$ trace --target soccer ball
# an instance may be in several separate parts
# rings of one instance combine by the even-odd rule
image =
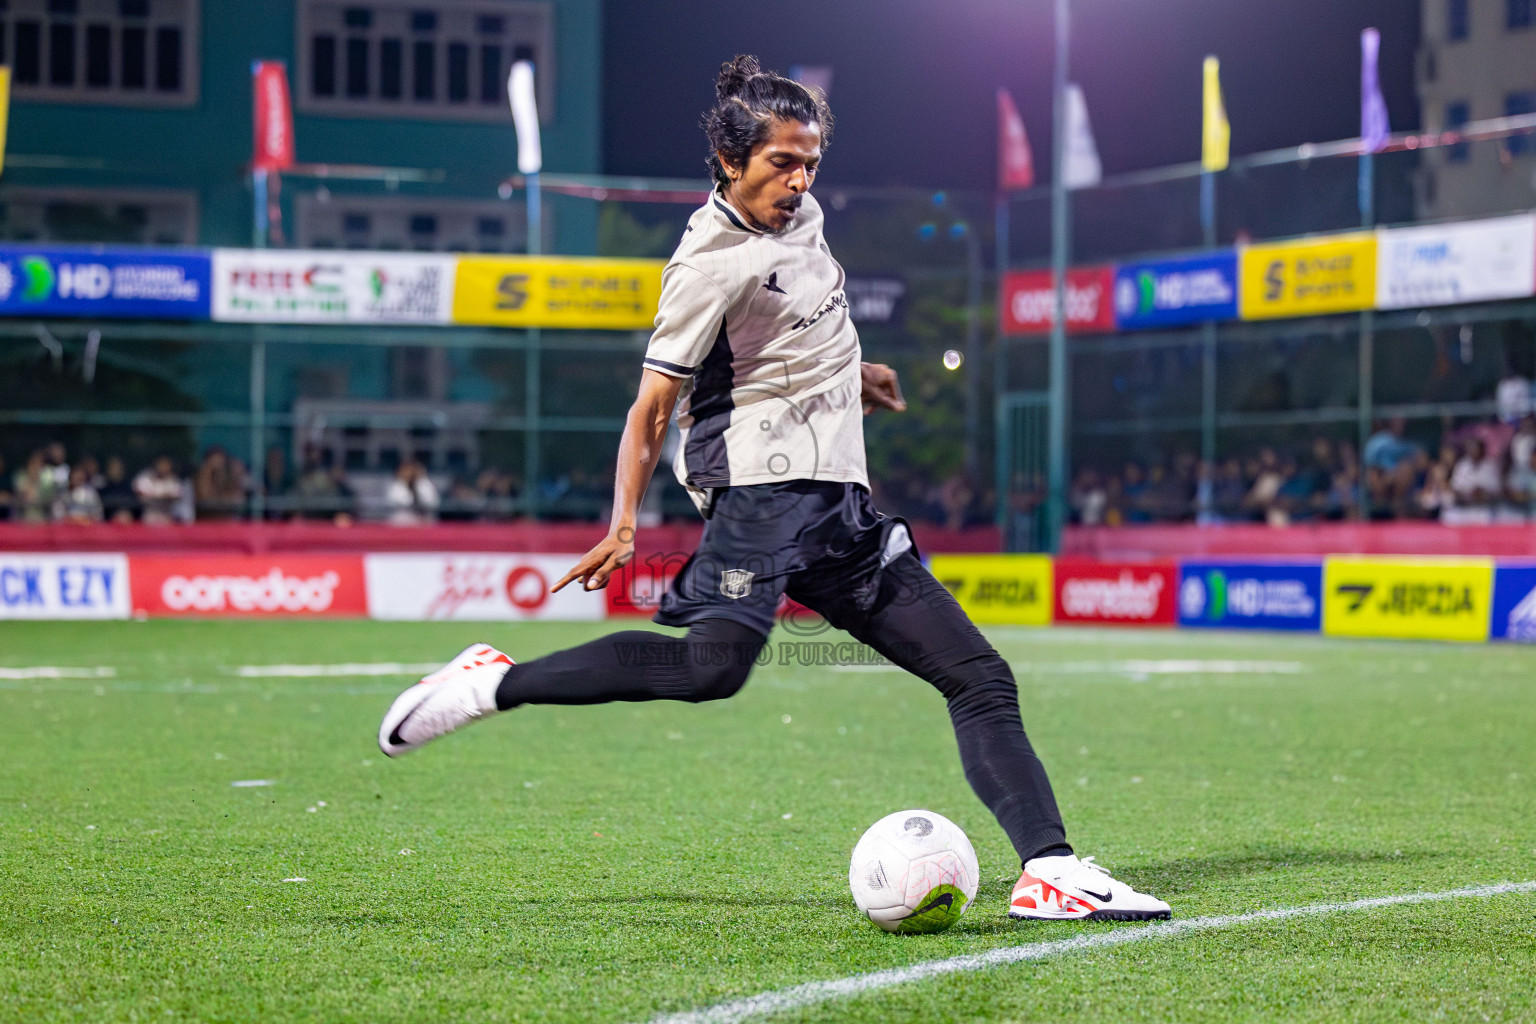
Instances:
[[[962,830],[943,816],[927,810],[907,810],[888,815],[870,826],[853,850],[848,879],[856,905],[877,926],[892,933],[938,933],[957,922],[975,897],[979,879],[978,863],[973,847]]]

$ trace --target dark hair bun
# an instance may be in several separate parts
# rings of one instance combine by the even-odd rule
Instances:
[[[722,64],[716,83],[717,98],[723,101],[739,94],[751,77],[760,73],[760,65],[756,57],[749,55],[737,55],[733,60]]]

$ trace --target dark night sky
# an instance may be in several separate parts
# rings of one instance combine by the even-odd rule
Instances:
[[[990,189],[995,177],[995,87],[1008,86],[1022,112],[1040,174],[1048,164],[1053,37],[1050,0],[783,0],[764,4],[702,0],[608,0],[605,13],[604,156],[607,173],[704,178],[704,141],[697,118],[713,98],[713,78],[720,62],[739,52],[755,52],[766,66],[787,73],[791,64],[830,64],[835,74],[830,99],[838,123],[822,179],[851,185],[900,184]],[[1293,0],[1283,4],[1247,0],[1073,0],[1072,78],[1082,85],[1106,174],[1199,159],[1201,60],[1208,52],[1220,56],[1234,154],[1358,135],[1359,30],[1372,24],[1382,30],[1382,83],[1395,131],[1419,126],[1413,73],[1419,14],[1416,0]]]

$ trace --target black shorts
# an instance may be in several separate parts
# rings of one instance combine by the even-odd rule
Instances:
[[[835,627],[848,628],[870,610],[879,592],[880,574],[896,557],[914,547],[906,522],[877,513],[867,490],[855,483],[800,480],[723,488],[715,492],[701,541],[661,600],[654,622],[682,628],[707,618],[728,618],[767,635],[771,630],[783,594],[827,618]]]

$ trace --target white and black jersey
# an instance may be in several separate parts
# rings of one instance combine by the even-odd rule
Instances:
[[[845,275],[823,240],[823,211],[809,194],[787,230],[777,235],[754,230],[719,192],[692,215],[680,244],[665,269],[659,311],[643,365],[686,381],[680,395],[677,419],[683,435],[674,463],[677,478],[703,508],[711,488],[802,480],[849,482],[868,487],[862,426],[860,347],[844,291]]]

